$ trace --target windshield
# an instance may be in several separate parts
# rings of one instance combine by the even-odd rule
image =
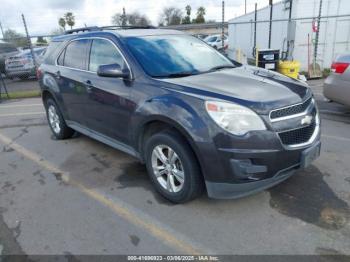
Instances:
[[[130,37],[126,39],[128,47],[138,61],[146,72],[148,74],[153,77],[177,77],[202,73],[208,72],[215,69],[229,67],[234,67],[231,61],[209,46],[201,40],[189,35],[160,35],[156,36]]]

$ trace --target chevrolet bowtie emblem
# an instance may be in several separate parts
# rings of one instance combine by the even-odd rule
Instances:
[[[306,115],[301,121],[301,124],[304,125],[310,125],[312,122],[313,118],[314,117],[310,115]]]

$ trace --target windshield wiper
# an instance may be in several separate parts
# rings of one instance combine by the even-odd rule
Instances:
[[[184,71],[184,72],[173,73],[166,75],[154,76],[152,77],[159,78],[178,78],[183,77],[190,76],[198,74],[197,72]]]
[[[219,65],[221,66],[216,66],[212,68],[209,70],[207,71],[210,72],[215,71],[223,69],[227,69],[234,68],[237,66],[231,65]]]

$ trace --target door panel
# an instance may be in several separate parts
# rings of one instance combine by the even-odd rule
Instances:
[[[125,143],[128,137],[128,131],[130,115],[132,108],[129,101],[130,89],[127,85],[127,83],[120,79],[101,77],[96,76],[89,76],[92,87],[89,93],[88,98],[86,114],[88,117],[87,124],[89,128],[110,137],[121,141]]]
[[[128,144],[129,121],[132,108],[130,104],[130,81],[118,78],[102,77],[98,76],[96,72],[99,65],[108,64],[118,64],[123,68],[127,67],[125,61],[118,49],[112,42],[106,39],[93,39],[91,47],[89,69],[91,72],[88,79],[90,87],[88,95],[88,101],[86,107],[86,114],[88,117],[87,124],[89,128],[114,139],[120,140],[124,143]]]
[[[57,70],[54,74],[67,108],[67,111],[69,119],[84,125],[86,124],[85,115],[85,107],[88,100],[88,95],[85,84],[87,78],[90,73],[86,71],[87,67],[87,63],[88,53],[91,41],[87,39],[82,39],[73,41],[68,45],[58,58],[58,65]]]

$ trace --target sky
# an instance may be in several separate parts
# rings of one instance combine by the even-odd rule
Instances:
[[[75,27],[96,26],[111,25],[111,17],[116,13],[121,13],[124,6],[127,13],[136,11],[147,16],[155,26],[158,24],[161,11],[165,7],[173,6],[184,10],[186,5],[191,5],[192,9],[192,16],[194,17],[196,9],[200,6],[206,7],[206,19],[220,21],[222,15],[221,8],[222,0],[123,0],[1,0],[0,19],[4,30],[10,28],[24,34],[24,29],[22,21],[21,14],[24,14],[27,22],[29,33],[32,35],[49,34],[60,27],[58,25],[58,20],[65,13],[70,11],[74,13],[76,19],[76,23]],[[245,0],[225,0],[225,21],[244,14],[244,4]],[[259,8],[268,5],[269,0],[247,0],[247,12],[253,11],[255,2],[257,2]]]

